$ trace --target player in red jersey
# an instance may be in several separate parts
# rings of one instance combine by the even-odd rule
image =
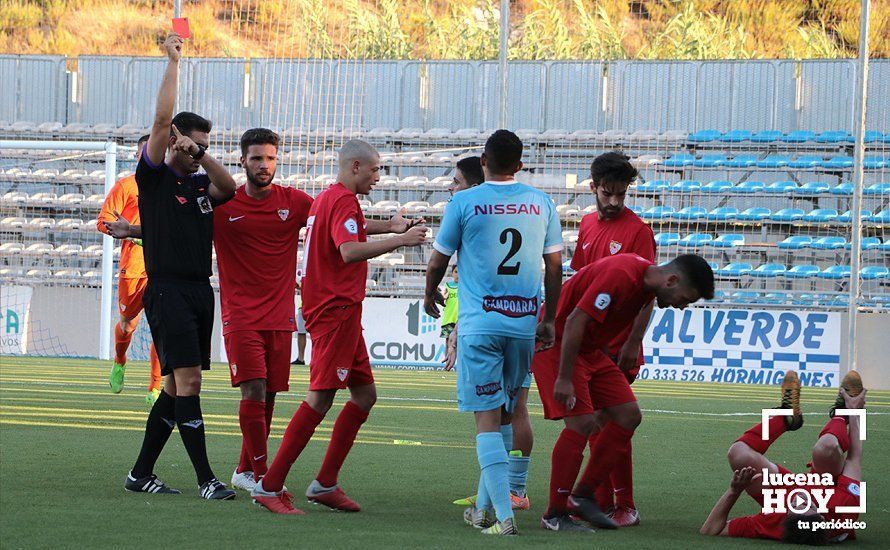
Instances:
[[[605,352],[615,337],[633,324],[640,311],[655,299],[660,307],[683,308],[701,298],[710,299],[713,295],[714,285],[713,272],[707,262],[698,255],[682,255],[662,267],[634,254],[620,254],[604,258],[579,270],[564,286],[557,306],[555,346],[535,355],[532,368],[547,419],[564,419],[565,426],[552,451],[550,501],[542,520],[542,528],[559,531],[590,531],[573,520],[572,515],[602,528],[617,528],[616,524],[598,506],[594,496],[598,486],[605,482],[641,420],[641,412],[626,376]],[[595,412],[602,409],[608,418],[596,442],[586,468],[575,486],[589,436],[596,425]]]
[[[302,274],[303,313],[313,344],[309,392],[288,425],[278,452],[265,477],[258,482],[253,494],[255,501],[275,513],[298,514],[283,486],[287,474],[331,406],[338,390],[349,388],[350,398],[337,418],[321,469],[306,491],[309,500],[338,510],[357,512],[361,507],[349,498],[337,484],[339,472],[360,428],[376,401],[376,389],[362,332],[361,315],[367,277],[367,260],[403,246],[418,246],[426,240],[427,230],[421,220],[409,221],[398,214],[388,221],[364,220],[356,194],[368,195],[379,178],[380,160],[377,151],[366,142],[351,139],[340,148],[338,181],[317,197],[309,213]],[[398,233],[387,239],[368,241],[367,235]]]
[[[265,127],[246,130],[241,137],[241,163],[246,172],[247,183],[236,190],[235,197],[214,211],[214,240],[218,263],[223,332],[232,385],[240,388],[242,397],[239,409],[239,420],[243,438],[241,456],[232,478],[233,487],[250,491],[267,470],[266,442],[273,414],[276,392],[288,391],[292,334],[296,327],[293,291],[295,283],[299,231],[306,225],[312,199],[302,191],[272,183],[276,172],[279,136]]]
[[[830,420],[823,428],[812,450],[810,474],[829,478],[833,486],[818,488],[834,491],[827,500],[825,513],[818,513],[816,497],[809,498],[810,508],[802,514],[773,512],[728,519],[729,513],[742,492],[746,492],[763,507],[765,501],[763,471],[770,477],[788,477],[789,470],[768,460],[763,454],[784,432],[798,430],[804,424],[800,407],[800,379],[794,370],[787,372],[782,384],[782,408],[793,408],[793,416],[773,416],[768,421],[768,439],[762,439],[763,424],[758,424],[747,431],[730,447],[728,454],[729,463],[734,472],[730,486],[717,502],[700,530],[701,534],[777,540],[797,544],[819,545],[856,538],[854,529],[843,522],[853,523],[858,517],[858,513],[838,511],[837,506],[857,507],[865,486],[860,487],[862,451],[859,416],[838,416],[833,413],[837,408],[864,409],[866,394],[857,371],[849,371],[842,381],[837,398],[829,413]],[[780,479],[779,487],[791,491],[799,487],[811,493],[815,487],[801,487],[797,485],[784,485],[785,479]],[[806,501],[801,500],[801,509]]]
[[[634,253],[650,261],[655,262],[655,244],[652,229],[624,204],[628,186],[638,177],[638,172],[629,161],[629,157],[617,152],[609,152],[596,157],[591,165],[591,189],[595,195],[597,210],[585,216],[581,221],[578,240],[571,263],[572,269],[577,270],[602,258],[622,253]],[[596,495],[599,506],[621,527],[639,525],[640,519],[633,497],[633,470],[631,445],[628,443],[627,451],[616,464],[607,481],[600,485]],[[622,331],[608,344],[608,354],[632,384],[644,362],[642,344],[654,304],[650,302],[639,313],[633,324]],[[594,449],[601,428],[606,420],[602,412],[596,412],[597,425],[589,440],[589,448]]]

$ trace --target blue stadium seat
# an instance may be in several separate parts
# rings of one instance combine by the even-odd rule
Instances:
[[[655,206],[646,210],[642,213],[641,218],[649,220],[662,220],[669,219],[674,212],[673,208],[669,206]]]
[[[821,270],[816,266],[811,264],[801,264],[799,265],[795,265],[783,274],[784,277],[796,279],[811,278],[815,277]]]
[[[767,263],[759,266],[748,274],[749,276],[759,278],[773,278],[781,276],[786,272],[786,268],[783,264],[773,263]]]
[[[712,241],[705,243],[710,246],[721,248],[729,248],[739,246],[744,246],[745,242],[744,234],[722,234]]]
[[[770,209],[765,207],[752,207],[743,211],[737,215],[736,219],[742,221],[762,221],[768,218],[771,213]]]
[[[826,131],[819,134],[815,139],[816,142],[821,143],[843,143],[847,142],[852,143],[854,140],[851,133],[844,131]]]
[[[850,210],[848,210],[836,217],[835,221],[841,223],[852,223],[852,214]],[[860,218],[864,220],[868,220],[872,215],[872,211],[867,209],[862,209],[860,213]]]
[[[804,130],[797,130],[789,133],[785,135],[780,140],[787,143],[801,143],[810,142],[815,140],[816,136],[815,132]]]
[[[886,209],[872,215],[868,220],[873,223],[884,224],[890,223],[890,209]]]
[[[860,277],[864,280],[877,280],[890,278],[890,268],[883,266],[869,266],[861,268],[860,272]]]
[[[851,272],[851,266],[842,265],[835,265],[827,268],[818,274],[817,277],[823,279],[834,280],[849,279]]]
[[[662,162],[662,165],[668,167],[683,167],[692,165],[695,160],[696,160],[695,156],[689,153],[677,153]]]
[[[764,190],[765,186],[764,182],[754,181],[746,181],[738,184],[734,187],[733,192],[743,194],[756,193]]]
[[[874,295],[872,298],[875,303],[876,304],[884,306],[890,306],[890,294],[881,294],[877,295]]]
[[[752,291],[738,291],[733,293],[731,297],[733,302],[740,303],[753,303],[757,301],[759,297],[759,293]]]
[[[704,219],[707,215],[707,211],[705,208],[696,206],[691,206],[689,207],[685,207],[674,213],[671,217],[678,220],[693,220]]]
[[[890,182],[883,182],[881,183],[875,183],[868,186],[863,190],[863,195],[871,196],[886,195],[890,194]]]
[[[890,251],[890,237],[884,237],[884,242],[879,245],[878,249],[882,251]]]
[[[805,212],[801,209],[795,208],[784,208],[773,213],[770,217],[771,220],[779,222],[791,222],[801,220],[804,216]]]
[[[706,301],[709,303],[719,303],[724,301],[730,296],[727,292],[719,290],[715,290],[713,299]]]
[[[734,207],[718,207],[707,214],[706,219],[712,221],[727,221],[735,219],[740,211]]]
[[[778,168],[787,166],[791,160],[788,155],[778,154],[772,154],[760,160],[755,165],[760,168]]]
[[[750,130],[731,130],[718,139],[722,142],[732,143],[736,143],[750,140],[753,134]]]
[[[669,187],[668,191],[675,193],[689,193],[699,191],[701,188],[701,182],[694,180],[681,180],[674,183]]]
[[[870,155],[866,155],[863,160],[863,165],[864,169],[873,170],[878,170],[890,166],[890,158],[882,156]]]
[[[777,248],[785,250],[800,250],[809,248],[814,239],[809,236],[795,235],[797,236],[790,236],[777,243]]]
[[[750,263],[733,262],[728,264],[717,270],[715,270],[715,274],[724,278],[737,278],[748,274],[753,268]]]
[[[766,193],[789,195],[797,190],[798,186],[794,181],[779,181],[770,184],[764,189]]]
[[[639,216],[643,211],[644,210],[642,206],[636,205],[629,205],[631,206],[626,205],[627,209],[628,208],[637,215]]]
[[[562,263],[562,271],[565,275],[566,274],[574,273],[574,271],[571,267],[571,259],[568,259]]]
[[[724,134],[716,130],[701,130],[689,135],[687,139],[692,142],[710,142],[718,139]]]
[[[795,194],[809,196],[828,193],[832,186],[825,182],[807,182],[802,185],[795,190],[794,189]]]
[[[766,143],[780,141],[783,136],[783,132],[776,130],[766,130],[758,132],[752,136],[750,141],[758,143]]]
[[[717,181],[712,181],[702,186],[701,190],[703,193],[722,194],[728,193],[733,188],[733,184],[731,182],[724,180],[715,180]]]
[[[822,208],[815,209],[803,216],[803,221],[817,223],[826,223],[834,221],[837,217],[838,213],[836,209]]]
[[[678,246],[686,248],[697,248],[709,244],[713,239],[712,235],[704,233],[694,233],[682,238],[677,242]]]
[[[882,144],[883,143],[890,143],[890,132],[884,133],[880,140]]]
[[[680,235],[677,233],[657,233],[654,238],[657,246],[670,246],[676,244],[680,239]]]
[[[738,168],[751,167],[756,165],[758,159],[757,155],[751,154],[741,154],[734,156],[730,159],[726,161],[724,165],[727,167]]]
[[[828,236],[815,239],[810,245],[811,248],[821,250],[834,250],[841,249],[846,245],[846,240],[844,237],[836,236]]]
[[[865,132],[864,139],[864,143],[871,143],[881,141],[883,135],[881,132],[873,130],[869,130]]]
[[[666,180],[651,180],[634,186],[633,188],[636,193],[659,193],[670,186],[670,182]]]
[[[838,170],[841,169],[851,168],[853,164],[853,160],[852,157],[842,156],[837,156],[823,162],[823,167],[826,169]]]
[[[823,295],[822,299],[822,303],[826,305],[835,306],[847,306],[849,303],[849,294],[839,294],[837,295]]]
[[[766,294],[762,297],[757,300],[758,303],[770,304],[771,305],[788,303],[790,300],[788,294],[779,292],[771,292]]]
[[[853,190],[853,184],[849,182],[843,182],[830,189],[830,194],[835,195],[848,196],[852,194]]]
[[[728,160],[726,156],[722,154],[708,153],[709,154],[704,154],[700,157],[694,160],[692,164],[694,167],[711,168],[722,167]]]
[[[789,162],[788,165],[790,168],[801,169],[815,168],[821,166],[823,162],[822,157],[813,155],[801,155]]]
[[[879,237],[863,237],[860,241],[860,249],[864,251],[869,250],[875,250],[880,248],[881,244]],[[844,248],[847,250],[852,250],[852,243],[847,243]]]

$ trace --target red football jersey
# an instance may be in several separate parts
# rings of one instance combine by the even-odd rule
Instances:
[[[302,307],[309,331],[321,321],[320,317],[330,308],[353,305],[361,302],[364,298],[368,269],[366,260],[348,264],[343,261],[339,248],[345,242],[367,242],[366,223],[356,196],[341,183],[336,183],[318,195],[310,210],[305,245],[302,273]]]
[[[590,324],[580,350],[581,355],[590,355],[603,350],[620,334],[630,329],[640,309],[654,298],[654,292],[644,291],[643,280],[645,272],[652,262],[634,254],[622,254],[602,259],[581,269],[564,284],[557,307],[556,322],[556,340],[561,342],[566,320],[576,307],[592,316],[595,322]]]
[[[240,330],[271,330],[296,331],[294,294],[295,290],[297,253],[300,230],[306,225],[312,198],[302,191],[273,184],[268,196],[260,201],[249,196],[242,185],[230,201],[214,209],[214,237],[220,281],[220,296],[224,334]]]
[[[578,240],[571,263],[572,269],[578,270],[603,258],[622,253],[633,253],[654,263],[656,248],[652,229],[646,224],[631,210],[625,207],[617,218],[609,220],[600,219],[598,212],[587,214],[581,221]],[[608,348],[610,355],[616,356],[630,335],[632,324],[610,341]],[[637,365],[644,364],[642,345]]]

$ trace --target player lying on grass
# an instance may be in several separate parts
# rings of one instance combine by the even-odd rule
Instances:
[[[303,514],[293,507],[290,494],[284,488],[284,481],[292,466],[331,407],[338,391],[349,388],[350,397],[336,419],[322,467],[305,492],[308,500],[342,511],[357,512],[361,509],[338,485],[338,475],[360,429],[377,399],[376,388],[362,331],[362,309],[368,270],[367,260],[404,246],[418,246],[425,242],[428,230],[420,220],[408,221],[399,214],[388,220],[365,220],[356,195],[368,195],[379,178],[381,165],[378,152],[365,141],[350,140],[340,148],[338,181],[316,197],[309,214],[302,271],[302,297],[306,323],[313,343],[309,390],[305,399],[289,422],[279,449],[265,477],[257,483],[252,493],[254,501],[277,514]],[[367,241],[367,235],[396,233],[397,235],[381,240]]]
[[[505,448],[508,452],[508,461],[511,502],[513,509],[527,509],[531,506],[526,491],[531,449],[533,445],[533,435],[528,414],[527,401],[531,378],[530,373],[518,393],[512,414],[502,411],[501,432]],[[455,262],[453,293],[450,286],[443,313],[443,332],[447,324],[454,323],[447,336],[445,368],[450,371],[454,366],[457,354],[458,333],[456,323],[459,307],[457,285],[458,269]],[[472,156],[461,159],[456,165],[454,180],[449,189],[452,195],[480,184],[486,180],[479,157]],[[478,495],[468,497],[455,500],[454,504],[465,507],[474,506]]]
[[[838,523],[858,518],[856,513],[837,513],[836,506],[859,506],[862,452],[859,417],[834,415],[836,409],[864,409],[866,395],[861,378],[856,371],[850,371],[842,380],[837,399],[829,411],[830,419],[821,431],[812,451],[812,459],[809,465],[811,474],[827,474],[835,485],[817,488],[834,490],[827,502],[827,513],[817,513],[817,497],[810,498],[811,507],[802,514],[772,512],[728,519],[729,513],[743,491],[747,492],[759,505],[764,506],[764,481],[761,473],[765,471],[770,475],[792,474],[789,470],[770,461],[764,456],[768,449],[784,432],[798,430],[804,424],[800,406],[800,381],[796,371],[787,371],[782,384],[781,409],[793,409],[793,416],[772,416],[768,422],[768,440],[762,438],[762,424],[755,425],[730,446],[728,453],[729,466],[734,472],[730,486],[715,505],[700,531],[704,535],[770,539],[799,544],[818,545],[855,538],[855,531]],[[784,489],[790,492],[800,486],[785,484]],[[815,487],[804,488],[811,493]],[[831,522],[834,526],[820,525]]]
[[[425,311],[438,319],[439,286],[451,257],[457,252],[461,277],[458,327],[457,390],[459,411],[474,412],[476,424],[476,447],[481,473],[476,505],[465,510],[465,521],[487,534],[517,535],[511,501],[508,453],[501,430],[503,409],[510,413],[528,375],[537,336],[545,347],[552,345],[555,302],[560,290],[562,237],[559,219],[552,201],[546,193],[515,181],[515,174],[521,169],[522,143],[516,135],[506,130],[498,130],[488,138],[481,161],[486,178],[485,183],[457,194],[447,206],[427,269]],[[544,259],[544,285],[547,298],[544,319],[537,324]]]
[[[714,280],[712,269],[704,259],[696,255],[681,255],[666,265],[658,266],[635,254],[620,254],[604,258],[581,269],[565,283],[557,306],[555,347],[535,354],[532,368],[547,419],[563,419],[565,426],[552,451],[549,505],[542,519],[542,528],[557,531],[592,531],[576,521],[575,516],[601,528],[617,528],[615,522],[605,514],[596,502],[595,495],[599,486],[606,483],[615,464],[626,453],[628,443],[643,417],[626,375],[604,351],[614,338],[632,326],[640,311],[655,299],[659,307],[683,308],[699,300],[713,298]],[[597,424],[595,414],[600,409],[607,419],[592,449],[585,471],[578,477],[588,439]]]

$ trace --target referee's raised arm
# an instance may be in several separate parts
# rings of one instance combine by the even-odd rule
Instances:
[[[146,148],[147,160],[153,165],[159,165],[164,162],[167,148],[171,141],[171,127],[176,96],[179,65],[183,41],[177,34],[169,34],[164,42],[163,47],[169,61],[158,94],[155,115]]]

